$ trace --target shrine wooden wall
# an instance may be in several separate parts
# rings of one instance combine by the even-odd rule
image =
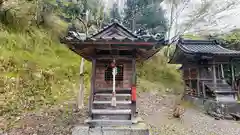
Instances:
[[[107,65],[111,62],[109,61],[104,61],[96,60],[96,71],[95,82],[95,86],[96,90],[98,89],[102,89],[106,88],[108,89],[112,89],[113,86],[113,82],[111,81],[106,81],[105,79],[105,75],[106,65]],[[117,66],[119,64],[123,65],[123,80],[121,81],[116,81],[116,89],[121,88],[131,88],[132,82],[132,76],[133,72],[132,65],[132,60],[118,60],[117,62]]]

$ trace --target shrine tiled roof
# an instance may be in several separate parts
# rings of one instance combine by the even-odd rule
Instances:
[[[204,54],[221,55],[240,55],[240,51],[233,50],[227,49],[223,47],[215,40],[188,40],[180,39],[177,45],[182,51],[186,53],[197,54]]]
[[[76,53],[88,60],[90,60],[96,57],[97,57],[96,53],[103,50],[107,50],[107,52],[114,53],[115,51],[118,52],[128,51],[129,52],[134,52],[134,53],[130,55],[134,55],[138,61],[141,61],[146,60],[151,57],[159,51],[162,47],[166,45],[164,35],[159,34],[153,35],[146,33],[148,32],[142,31],[138,31],[137,34],[136,34],[132,32],[122,25],[117,22],[114,22],[100,30],[94,34],[89,36],[88,36],[84,33],[80,33],[73,29],[68,31],[68,35],[60,39],[60,42],[66,44],[68,48],[69,48]],[[127,55],[122,53],[121,55]]]
[[[96,33],[90,36],[86,37],[86,35],[82,33],[79,33],[75,31],[68,31],[68,35],[62,39],[61,40],[61,41],[66,42],[70,41],[71,42],[94,42],[111,41],[130,42],[156,42],[156,43],[164,41],[164,36],[158,35],[142,35],[140,36],[135,34],[122,25],[117,22],[114,22],[107,26],[102,29]]]
[[[174,53],[169,63],[173,63],[180,64],[184,61],[189,61],[187,60],[191,57],[191,61],[195,59],[195,56],[202,56],[211,57],[215,56],[232,57],[240,57],[240,51],[232,50],[222,47],[220,43],[216,40],[194,40],[184,39],[180,38],[178,42]],[[188,59],[186,59],[187,57]]]

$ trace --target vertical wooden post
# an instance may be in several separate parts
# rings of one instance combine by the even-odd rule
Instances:
[[[197,67],[197,87],[198,97],[200,97],[200,69],[201,68]]]
[[[94,59],[96,58],[92,59],[92,66],[91,81],[91,88],[89,98],[89,109],[88,107],[89,111],[89,116],[91,116],[92,112],[91,114],[93,99],[95,91],[95,85],[96,71],[96,59]]]
[[[78,109],[82,109],[84,106],[84,58],[82,58],[80,68],[80,87],[78,97]]]
[[[221,78],[224,79],[224,73],[223,64],[221,64]]]
[[[231,76],[232,80],[231,79],[232,83],[232,88],[236,88],[234,87],[235,85],[234,86],[235,80],[235,78],[234,67],[232,59],[230,63],[231,67],[231,74],[232,78]]]
[[[187,70],[188,72],[187,67],[186,69],[184,64],[183,67],[183,76],[185,85],[184,86],[184,95],[187,95],[185,94],[189,95],[188,87],[187,86],[188,76],[186,77],[185,78],[186,74]]]
[[[191,68],[188,67],[188,71],[189,77],[188,75],[189,84],[190,92],[193,97],[194,92],[193,94],[193,91],[192,85],[191,72]]]
[[[203,97],[206,98],[206,96],[205,85],[203,81],[202,83],[202,87],[203,93]]]
[[[213,78],[214,90],[216,90],[217,81],[216,76],[216,67],[215,63],[216,65],[215,60],[213,60],[212,67],[213,74]]]

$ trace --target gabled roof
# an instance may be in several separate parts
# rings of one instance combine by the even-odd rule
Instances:
[[[100,39],[107,39],[115,37],[117,39],[123,39],[127,38],[132,39],[137,39],[138,37],[126,28],[118,23],[116,22],[113,23],[105,27],[101,30],[92,36],[91,38]]]
[[[182,61],[187,55],[192,56],[200,55],[201,56],[239,56],[240,58],[240,51],[233,50],[227,49],[223,47],[215,40],[188,40],[180,38],[177,44],[177,46],[173,56],[169,63],[179,63],[180,59]]]

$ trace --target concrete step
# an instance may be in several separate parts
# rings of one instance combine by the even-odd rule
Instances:
[[[112,114],[116,115],[127,114],[131,114],[131,110],[129,109],[118,109],[114,110],[106,109],[92,109],[92,113],[93,115],[96,114]]]

